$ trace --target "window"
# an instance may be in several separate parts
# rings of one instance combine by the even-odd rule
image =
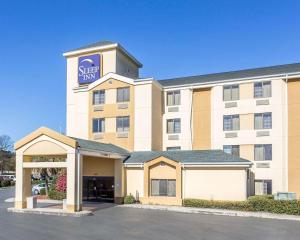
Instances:
[[[257,180],[253,181],[255,182],[255,195],[263,195],[272,194],[272,180]]]
[[[94,91],[93,94],[93,105],[95,105],[104,104],[105,102],[105,90],[101,90],[97,91]]]
[[[130,88],[128,87],[124,88],[118,88],[117,91],[117,102],[128,102],[130,99]]]
[[[180,133],[181,131],[181,123],[180,119],[170,119],[168,120],[167,121],[167,133]]]
[[[238,145],[224,145],[223,147],[223,151],[226,153],[231,154],[237,156],[241,155],[240,154],[240,146]]]
[[[260,82],[254,83],[254,98],[264,98],[271,97],[271,82],[269,81],[267,82]]]
[[[129,131],[130,121],[128,116],[126,117],[118,117],[116,118],[117,132],[127,132]]]
[[[239,130],[240,127],[239,124],[240,126],[239,115],[225,115],[227,116],[223,116],[223,130],[226,131],[232,131]]]
[[[179,146],[175,146],[177,147],[167,147],[166,150],[169,151],[176,151],[181,150],[181,147]]]
[[[228,85],[223,87],[223,100],[226,101],[232,101],[239,100],[239,85]]]
[[[96,118],[94,119],[93,120],[93,133],[100,133],[105,131],[105,119],[103,118]]]
[[[176,105],[180,105],[180,91],[170,91],[168,92],[167,93],[167,105],[170,106]]]
[[[255,115],[255,121],[254,126],[255,124],[255,129],[271,129],[272,127],[272,113],[258,113],[256,114]]]
[[[167,196],[172,197],[176,196],[176,180],[170,179],[151,179],[151,195],[154,196]]]
[[[272,145],[270,144],[256,144],[254,148],[255,161],[268,161],[272,160]]]

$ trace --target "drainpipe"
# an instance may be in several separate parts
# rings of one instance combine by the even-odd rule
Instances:
[[[289,128],[288,123],[288,75],[287,73],[285,79],[286,85],[285,89],[286,99],[285,116],[286,126],[286,133],[285,148],[286,146],[285,153],[285,159],[286,159],[285,163],[286,169],[285,173],[286,177],[285,191],[288,191],[288,126]]]

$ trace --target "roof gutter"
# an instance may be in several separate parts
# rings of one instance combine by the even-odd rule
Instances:
[[[144,164],[145,163],[124,163],[124,166],[127,167],[138,167],[143,168]]]
[[[79,147],[78,150],[82,155],[89,155],[89,153],[95,154],[93,155],[98,155],[103,157],[114,158],[118,158],[122,159],[128,157],[129,155],[112,152],[103,151],[99,151],[90,149],[87,149]]]
[[[183,84],[177,85],[163,86],[164,89],[177,88],[187,87],[192,88],[196,88],[200,86],[207,87],[211,87],[217,85],[215,84],[219,84],[231,82],[237,82],[241,81],[245,82],[244,80],[252,81],[253,80],[260,80],[263,78],[277,78],[281,77],[285,79],[288,78],[292,79],[295,78],[300,78],[300,72],[294,72],[296,73],[284,74],[268,75],[253,77],[238,78],[234,79],[223,80],[211,82],[199,83]],[[165,80],[160,80],[160,82],[163,82]]]
[[[235,167],[249,167],[254,164],[251,162],[247,163],[247,162],[238,163],[240,162],[231,162],[223,163],[225,162],[208,163],[190,163],[186,162],[188,163],[181,163],[182,167],[200,167],[198,166],[205,167],[222,167],[226,166]]]

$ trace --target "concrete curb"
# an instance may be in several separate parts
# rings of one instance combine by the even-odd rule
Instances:
[[[63,204],[63,201],[62,200],[58,200],[44,199],[37,199],[38,204],[39,203],[43,203],[58,204]],[[11,203],[15,201],[14,198],[9,198],[4,201],[4,202]]]
[[[228,216],[249,217],[264,218],[268,219],[287,220],[300,221],[300,216],[293,215],[279,214],[270,213],[264,212],[249,212],[220,209],[198,208],[194,208],[175,206],[152,205],[133,204],[123,204],[125,205],[120,205],[116,207],[125,207],[143,209],[159,210],[164,211],[168,211],[184,213],[193,213],[208,214],[215,215]]]
[[[30,209],[24,209],[8,208],[7,211],[13,213],[28,213],[42,215],[50,215],[61,216],[80,217],[93,215],[91,211],[87,211],[73,212],[68,212],[64,211],[61,209],[40,208]]]

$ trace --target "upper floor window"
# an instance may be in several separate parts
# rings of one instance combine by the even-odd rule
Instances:
[[[93,94],[93,105],[95,105],[104,104],[105,102],[105,90],[101,90],[97,91],[94,91]]]
[[[227,85],[223,87],[223,100],[226,101],[232,101],[239,100],[239,85]]]
[[[126,102],[130,101],[130,88],[128,87],[124,88],[118,88],[117,91],[117,102]]]
[[[130,124],[130,120],[128,116],[124,117],[117,117],[116,120],[116,124],[117,132],[128,132],[129,130]]]
[[[223,116],[223,130],[226,131],[232,131],[239,130],[240,126],[240,124],[239,115],[225,115],[227,116]]]
[[[272,145],[270,144],[256,144],[254,147],[254,157],[255,161],[268,161],[272,160]]]
[[[173,147],[167,147],[166,150],[169,151],[176,151],[181,150],[181,147],[180,146],[177,146]]]
[[[240,156],[240,146],[238,145],[224,145],[223,147],[223,151],[226,153],[237,156]]]
[[[180,133],[181,131],[181,120],[179,119],[170,119],[168,120],[167,121],[167,133]]]
[[[254,83],[254,98],[266,98],[271,97],[271,82],[269,81],[265,82],[258,82]]]
[[[268,112],[269,113],[256,113],[254,119],[255,117],[255,124],[254,122],[255,128],[256,129],[271,129],[272,127],[272,113]]]
[[[177,91],[168,91],[167,94],[167,106],[180,105],[180,92],[179,90]]]
[[[101,133],[105,131],[105,119],[103,118],[94,118],[93,121],[93,133]]]

